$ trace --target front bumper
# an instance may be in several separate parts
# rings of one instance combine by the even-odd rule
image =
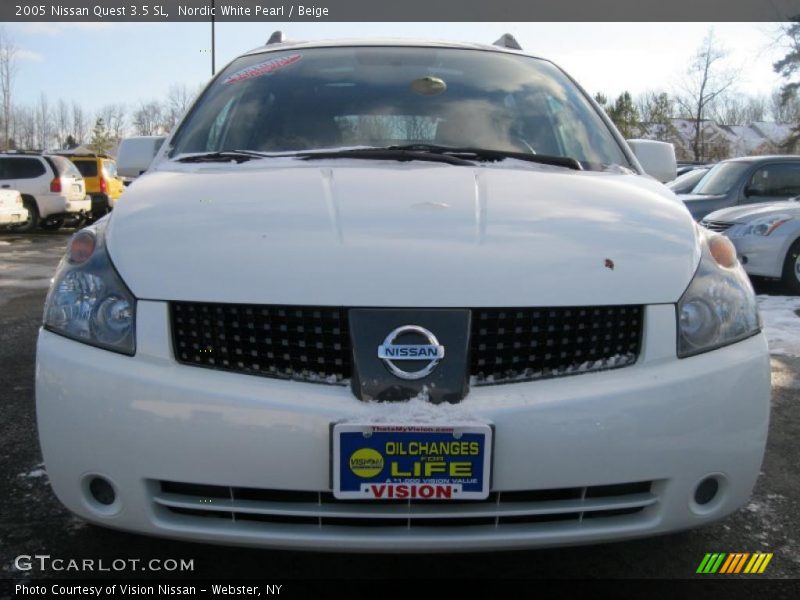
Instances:
[[[477,387],[458,405],[430,406],[431,417],[458,420],[467,416],[495,424],[492,485],[497,504],[385,505],[331,502],[327,494],[330,488],[330,423],[346,419],[360,420],[407,409],[404,403],[369,404],[355,399],[347,387],[291,382],[177,365],[172,356],[166,303],[139,301],[137,311],[137,355],[131,358],[87,346],[41,330],[37,356],[36,389],[40,441],[51,485],[63,504],[84,519],[124,530],[181,539],[281,548],[368,551],[444,551],[524,548],[608,541],[664,533],[698,526],[729,514],[747,501],[759,473],[768,430],[770,377],[766,340],[762,334],[723,349],[682,360],[675,358],[675,313],[673,304],[646,307],[644,344],[638,364],[621,369],[536,382]],[[602,502],[591,499],[593,487],[650,481],[649,492]],[[103,506],[90,497],[87,482],[96,474],[108,479],[118,493],[113,505]],[[712,475],[720,484],[713,501],[700,507],[693,499],[698,482]],[[163,481],[214,486],[209,498],[178,493]],[[582,489],[581,497],[572,500],[542,499],[541,490]],[[249,499],[223,498],[213,489],[253,489]],[[382,527],[386,514],[405,516],[402,526]],[[225,518],[207,518],[205,511],[213,505]],[[297,500],[300,492],[311,492],[316,501]],[[585,518],[602,507],[604,518]]]
[[[765,277],[780,278],[782,274],[784,262],[787,250],[792,241],[783,236],[773,234],[769,236],[748,236],[736,238],[730,238],[736,248],[738,256],[746,272],[750,275]]]

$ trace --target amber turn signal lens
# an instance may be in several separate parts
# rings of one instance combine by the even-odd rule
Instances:
[[[726,237],[715,235],[709,239],[708,243],[710,252],[712,256],[719,265],[726,268],[731,268],[735,266],[737,262],[737,256],[735,246]]]
[[[87,261],[92,255],[96,246],[95,236],[86,231],[82,231],[75,234],[70,242],[69,251],[69,261],[74,264],[81,264]]]

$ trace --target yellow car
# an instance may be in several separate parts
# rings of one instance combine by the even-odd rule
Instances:
[[[117,174],[116,162],[111,158],[102,154],[72,154],[64,153],[63,155],[71,160],[83,176],[86,184],[86,193],[92,197],[92,219],[98,219],[111,211],[124,190],[124,185],[121,179]]]

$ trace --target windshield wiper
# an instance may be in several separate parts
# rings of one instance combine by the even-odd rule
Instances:
[[[245,150],[232,150],[230,151],[218,151],[201,154],[195,154],[176,159],[176,162],[192,163],[199,162],[229,162],[233,161],[240,163],[255,159],[266,158],[270,155],[263,154],[258,152]]]
[[[476,161],[499,161],[509,158],[579,170],[583,170],[581,163],[574,158],[521,152],[478,148],[445,146],[430,144],[410,144],[382,147],[304,151],[288,153],[264,153],[246,150],[219,151],[192,155],[176,159],[179,162],[226,162],[235,161],[239,163],[255,159],[283,157],[293,157],[306,160],[349,158],[361,159],[407,161],[420,161],[437,162],[462,166],[473,166]]]
[[[436,153],[425,150],[418,150],[411,146],[407,148],[398,146],[393,147],[359,148],[334,150],[328,151],[300,152],[291,155],[306,160],[348,158],[382,160],[391,160],[404,162],[409,161],[420,161],[437,162],[463,166],[474,166],[474,162],[461,157],[449,154]]]
[[[470,147],[456,147],[431,144],[408,144],[410,145],[390,146],[386,150],[397,150],[421,152],[458,157],[468,159],[480,161],[498,161],[510,158],[542,164],[565,167],[575,170],[583,170],[581,163],[576,159],[569,157],[555,156],[522,152]]]

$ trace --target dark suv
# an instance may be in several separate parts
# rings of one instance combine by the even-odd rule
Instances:
[[[700,220],[711,212],[732,206],[764,202],[785,200],[800,195],[800,156],[786,155],[773,155],[736,158],[720,162],[711,169],[696,185],[691,194],[678,194],[679,199],[683,200],[695,220]]]

